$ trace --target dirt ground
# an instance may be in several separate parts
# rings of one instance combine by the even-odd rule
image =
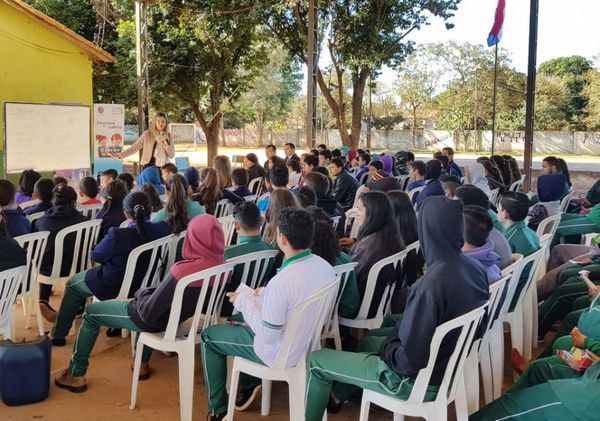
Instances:
[[[177,356],[169,357],[157,352],[152,355],[151,366],[155,370],[151,379],[139,383],[137,405],[133,411],[129,409],[131,386],[131,352],[130,339],[108,338],[102,330],[90,360],[90,367],[87,374],[88,392],[81,394],[74,394],[56,387],[52,384],[48,399],[40,403],[18,407],[9,407],[0,402],[0,421],[25,421],[29,420],[60,421],[141,420],[150,421],[179,420],[178,369]],[[271,416],[267,420],[274,421],[288,420],[288,389],[286,383],[277,383],[273,388]],[[205,420],[207,412],[207,403],[200,359],[198,356],[195,367],[194,420]],[[54,347],[52,351],[52,378],[67,367],[75,337],[69,335],[66,347]],[[33,339],[37,334],[37,328],[25,329],[25,320],[19,304],[16,308],[17,326],[17,339]],[[340,414],[327,416],[331,420],[357,420],[359,416],[359,403],[347,403]],[[265,419],[260,414],[260,400],[245,412],[236,412],[235,416],[238,421],[248,420]],[[392,420],[391,413],[371,406],[371,420]],[[510,370],[509,361],[507,357],[505,378],[509,378]],[[509,336],[507,336],[505,355],[509,355]],[[450,420],[455,419],[452,406],[449,410]],[[540,353],[548,341],[535,350]],[[53,297],[53,304],[58,306],[57,297]],[[46,330],[50,329],[50,325],[46,325]]]

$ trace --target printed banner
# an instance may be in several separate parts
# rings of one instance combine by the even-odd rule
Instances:
[[[124,105],[120,104],[94,104],[94,156],[95,160],[99,158],[110,158],[112,154],[120,153],[123,149],[124,141]]]

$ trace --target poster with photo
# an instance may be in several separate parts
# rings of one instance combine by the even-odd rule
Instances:
[[[120,153],[123,149],[124,141],[124,105],[120,104],[94,104],[94,155],[95,159],[102,158],[110,158],[112,154]]]

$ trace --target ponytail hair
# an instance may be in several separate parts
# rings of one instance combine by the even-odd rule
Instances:
[[[75,208],[77,200],[77,194],[74,188],[65,184],[60,184],[56,185],[53,191],[53,197],[52,201],[54,206],[62,206],[66,208]]]
[[[102,209],[103,213],[113,208],[123,207],[123,202],[127,194],[127,187],[125,183],[120,180],[113,180],[106,188],[106,195],[107,197]]]
[[[129,193],[123,202],[124,211],[128,213],[135,221],[138,234],[142,239],[146,239],[147,235],[147,231],[146,222],[149,220],[152,210],[149,197],[143,192],[138,191],[138,192]]]
[[[166,205],[167,222],[173,234],[178,234],[186,230],[189,221],[189,217],[187,207],[188,193],[188,184],[186,179],[180,174],[175,174],[169,178],[166,184],[166,189],[169,194]]]

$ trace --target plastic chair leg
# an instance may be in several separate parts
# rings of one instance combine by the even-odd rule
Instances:
[[[491,362],[490,347],[489,343],[484,343],[480,351],[479,358],[479,364],[481,372],[481,378],[484,394],[484,399],[487,404],[493,400],[493,370]],[[471,392],[467,391],[468,397]]]
[[[360,416],[359,421],[368,421],[370,406],[370,402],[364,398],[364,395],[363,397],[360,410]]]
[[[466,392],[465,373],[463,373],[462,383],[458,385],[455,397],[455,402],[456,417],[457,421],[468,421],[469,412]],[[477,395],[477,400],[479,400],[479,395]]]
[[[522,308],[517,307],[513,315],[513,318],[510,324],[512,348],[516,349],[522,356],[524,355],[523,338],[523,325]],[[513,371],[513,378],[515,382],[518,377],[517,373]]]
[[[532,302],[532,339],[533,343],[532,344],[533,348],[538,348],[538,340],[539,333],[538,329],[539,327],[538,323],[539,317],[538,312],[539,308],[538,305],[538,301],[537,288],[534,288]]]
[[[179,353],[179,384],[180,406],[180,416],[182,421],[192,421],[193,396],[194,376],[194,348],[190,349],[187,347]]]
[[[228,409],[227,414],[227,421],[233,421],[235,410],[235,404],[238,386],[240,372],[238,371],[234,361],[231,377],[229,393]]]
[[[532,295],[528,294],[524,303],[523,308],[523,354],[522,354],[526,361],[530,361],[532,357],[533,338],[532,335],[533,331],[532,304]]]
[[[305,403],[305,391],[306,377],[304,372],[300,373],[296,371],[289,382],[289,395],[290,417],[290,421],[304,421]]]
[[[135,353],[134,368],[132,376],[132,385],[131,394],[130,409],[135,409],[137,397],[137,392],[139,380],[139,374],[141,366],[142,352],[143,346],[144,345],[140,344],[140,350]]]
[[[39,334],[41,336],[45,335],[43,316],[42,318],[41,310],[38,303],[36,299],[30,299],[33,310],[35,312],[37,323]]]
[[[270,414],[271,404],[271,397],[272,381],[263,379],[262,382],[262,389],[261,394],[262,392],[261,403],[261,416],[267,416]],[[291,389],[290,392],[291,395]]]
[[[498,399],[501,395],[503,382],[504,368],[504,334],[502,328],[502,324],[497,323],[498,328],[493,328],[497,331],[491,336],[489,352],[492,371],[493,395],[490,401],[485,400],[487,405],[493,400]]]
[[[405,418],[403,414],[395,413],[393,415],[393,421],[404,421]]]
[[[479,383],[478,360],[477,350],[472,350],[467,358],[464,368],[464,385],[465,389],[464,393],[468,414],[471,414],[475,412],[479,409]]]

